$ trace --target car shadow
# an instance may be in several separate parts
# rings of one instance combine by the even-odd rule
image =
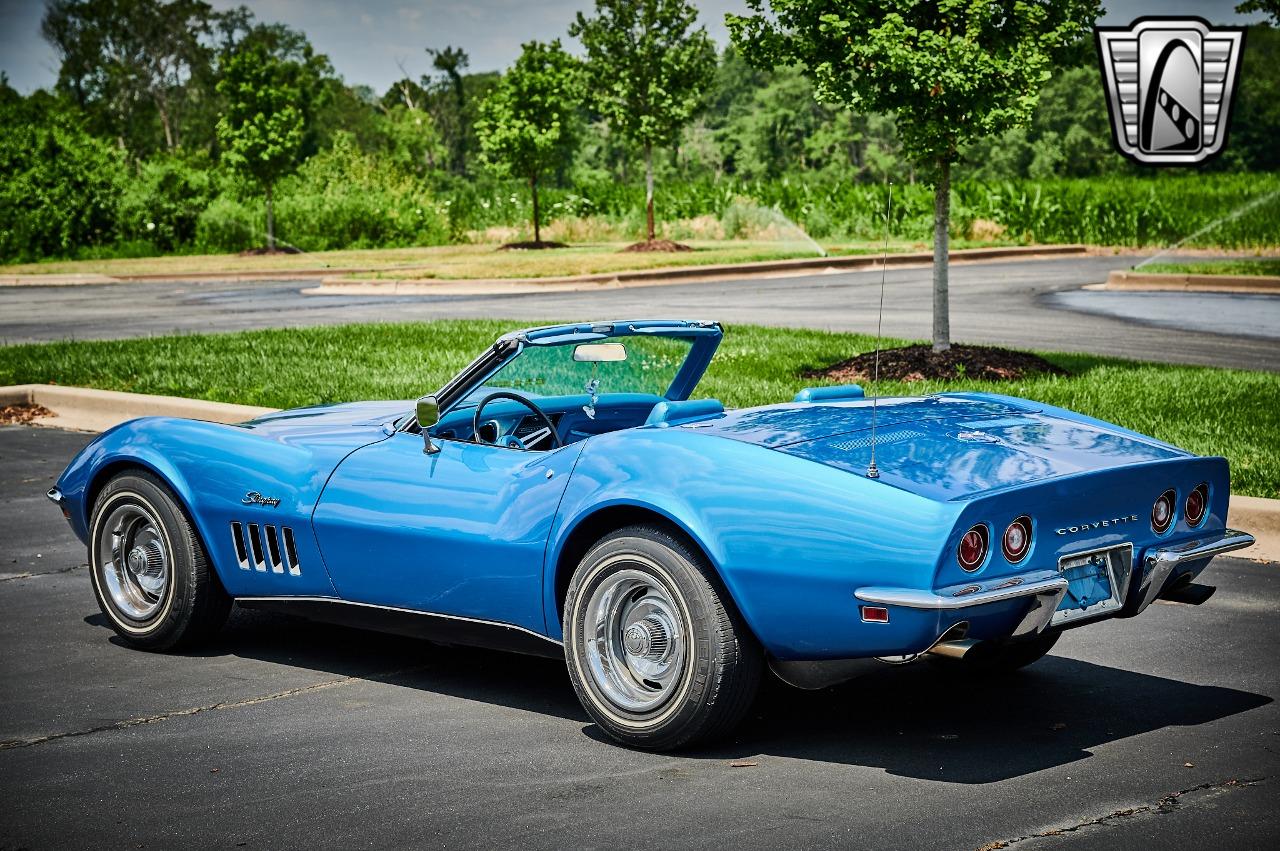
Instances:
[[[1092,748],[1167,728],[1205,724],[1271,703],[1272,697],[1224,687],[1199,685],[1058,656],[1048,656],[1030,668],[1001,678],[972,679],[952,674],[944,666],[924,663],[888,668],[833,688],[806,693],[771,680],[730,743],[680,754],[684,758],[722,760],[775,756],[880,768],[894,775],[954,783],[981,784],[997,782],[1089,758]],[[199,658],[231,655],[405,687],[582,722],[587,737],[611,743],[580,707],[561,661],[460,647],[318,623],[274,613],[237,609],[214,643],[188,655]],[[107,627],[99,615],[84,620]]]

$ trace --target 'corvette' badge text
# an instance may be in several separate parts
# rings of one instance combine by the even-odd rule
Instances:
[[[1092,531],[1139,520],[1137,514],[1123,516],[1093,521],[1056,529],[1057,535],[1065,535]]]
[[[277,507],[280,503],[281,499],[266,497],[256,491],[250,491],[241,500],[242,504],[247,505],[260,505],[272,507]]]

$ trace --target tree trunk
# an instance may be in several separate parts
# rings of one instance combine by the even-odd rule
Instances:
[[[654,186],[652,152],[652,143],[646,143],[644,149],[646,177],[646,206],[647,228],[647,239],[651,241],[655,240],[654,203]]]
[[[273,191],[271,183],[266,185],[266,224],[267,246],[268,250],[274,250],[275,246],[274,223],[273,200]]]
[[[947,351],[950,347],[948,269],[949,249],[950,163],[942,160],[939,164],[940,171],[935,191],[933,270],[933,352]]]
[[[540,232],[539,213],[537,176],[535,175],[530,178],[530,183],[532,194],[532,209],[534,233],[534,243],[540,243]]]

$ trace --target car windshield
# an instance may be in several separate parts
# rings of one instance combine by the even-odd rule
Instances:
[[[594,362],[574,359],[576,345],[529,345],[467,396],[462,405],[475,404],[481,397],[497,390],[511,390],[533,397],[565,396],[592,392],[591,381],[598,380],[598,393],[636,393],[660,396],[665,395],[689,354],[693,342],[691,338],[656,336],[628,336],[609,340],[625,348],[625,359]]]

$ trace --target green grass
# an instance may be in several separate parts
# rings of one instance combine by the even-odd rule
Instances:
[[[424,323],[361,325],[163,337],[122,341],[61,342],[0,347],[0,384],[54,383],[280,407],[363,399],[412,398],[437,388],[501,333],[531,323],[508,320],[453,320]],[[960,389],[998,392],[1043,401],[1124,425],[1201,454],[1220,454],[1230,458],[1236,492],[1280,498],[1280,374],[1144,363],[1086,355],[1043,353],[1073,374],[1067,377],[1038,376],[1016,382],[998,383],[964,380],[882,384],[886,396]],[[800,377],[805,370],[824,366],[873,348],[873,339],[864,335],[746,326],[732,327],[698,394],[717,397],[733,408],[790,399],[798,388],[816,382]]]
[[[1221,260],[1186,262],[1151,263],[1134,270],[1143,273],[1213,275],[1233,275],[1280,276],[1280,258],[1264,258],[1266,259]]]

